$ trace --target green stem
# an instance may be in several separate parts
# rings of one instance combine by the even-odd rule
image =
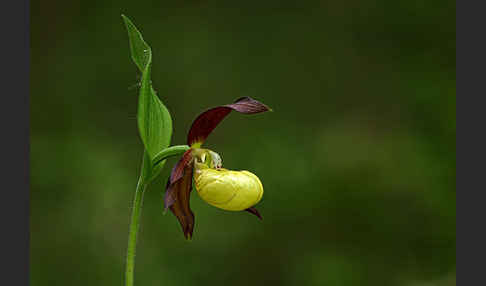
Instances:
[[[130,224],[129,229],[129,234],[127,251],[126,262],[126,286],[133,286],[134,277],[135,255],[136,249],[137,235],[140,223],[141,210],[143,203],[143,197],[145,189],[147,184],[143,182],[143,176],[141,175],[137,184],[133,206]]]
[[[156,165],[168,158],[185,152],[191,148],[186,145],[179,145],[177,146],[172,146],[165,149],[155,156],[153,161],[151,161],[147,153],[145,151],[142,165],[142,169],[136,188],[129,229],[127,252],[126,259],[126,271],[125,276],[126,286],[133,286],[134,282],[134,271],[137,236],[140,223],[141,211],[143,203],[143,197],[146,187],[152,178],[152,173]],[[150,162],[155,162],[154,165]]]
[[[154,167],[161,162],[169,157],[181,154],[190,149],[190,147],[186,145],[175,145],[177,146],[172,146],[165,149],[156,155],[152,161],[152,167]]]

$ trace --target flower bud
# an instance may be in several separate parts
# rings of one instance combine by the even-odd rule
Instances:
[[[263,193],[263,187],[258,177],[252,173],[247,171],[233,171],[222,168],[216,169],[208,168],[202,164],[196,164],[194,176],[195,187],[200,197],[209,204],[222,209],[232,211],[241,211],[249,208],[255,205],[261,200]]]

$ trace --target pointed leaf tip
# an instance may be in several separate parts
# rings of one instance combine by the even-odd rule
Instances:
[[[132,59],[137,66],[141,72],[144,72],[147,67],[151,62],[152,58],[152,54],[150,46],[145,42],[143,38],[141,33],[131,20],[129,18],[122,14],[122,18],[124,22],[127,29],[131,54]]]

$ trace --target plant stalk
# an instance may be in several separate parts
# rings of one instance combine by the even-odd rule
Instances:
[[[131,217],[129,229],[128,245],[127,249],[126,262],[126,272],[125,276],[126,286],[133,286],[134,280],[134,274],[135,258],[137,238],[138,231],[140,223],[141,211],[143,203],[143,197],[145,189],[147,184],[143,181],[143,176],[141,175],[138,181],[136,188]]]
[[[126,267],[125,278],[126,286],[133,286],[134,282],[134,272],[136,248],[138,230],[140,225],[140,220],[144,193],[147,186],[152,179],[152,172],[154,172],[154,167],[167,158],[181,154],[190,149],[190,147],[186,145],[180,145],[176,146],[172,146],[165,149],[156,155],[156,164],[152,166],[152,161],[145,151],[143,158],[141,172],[136,188],[129,228],[128,242],[126,260]]]
[[[166,148],[162,151],[156,155],[155,155],[153,160],[152,161],[152,167],[154,167],[161,162],[166,159],[170,157],[175,156],[181,154],[190,149],[190,147],[186,145],[177,145]]]

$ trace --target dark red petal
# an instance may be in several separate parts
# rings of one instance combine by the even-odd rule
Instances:
[[[269,107],[262,103],[249,97],[244,97],[237,99],[234,103],[226,105],[226,106],[231,108],[236,111],[246,114],[252,114],[259,113],[272,110]]]
[[[183,154],[181,158],[176,164],[172,170],[170,177],[170,182],[171,184],[180,179],[183,175],[185,169],[192,159],[192,150],[190,149]]]
[[[198,116],[191,125],[187,140],[189,146],[198,142],[202,143],[220,122],[233,110],[246,114],[252,114],[259,113],[271,110],[269,107],[264,104],[249,97],[243,97],[236,100],[234,103],[213,108],[206,111]]]
[[[172,169],[170,176],[165,187],[164,206],[164,211],[174,203],[176,199],[176,195],[173,194],[176,190],[174,187],[174,183],[182,178],[188,167],[192,168],[191,161],[192,160],[191,149],[187,150],[177,162]]]
[[[190,193],[192,190],[192,184],[193,166],[192,162],[185,167],[183,174],[181,178],[172,183],[168,183],[168,189],[166,193],[165,201],[166,207],[169,206],[170,211],[174,214],[180,223],[182,228],[182,230],[186,239],[190,239],[192,236],[194,224],[194,215],[190,208]]]
[[[255,207],[252,207],[244,210],[250,213],[255,215],[261,220],[263,219],[259,212],[258,211]]]
[[[166,192],[164,198],[164,211],[174,203],[176,199],[177,195],[174,194],[176,190],[174,186],[176,181],[181,179],[188,168],[189,167],[192,169],[191,159],[192,161],[191,148],[183,154],[181,158],[172,169],[171,174],[167,182],[166,187]]]
[[[176,200],[176,196],[175,192],[176,188],[175,189],[173,184],[172,186],[170,183],[170,178],[169,178],[166,185],[166,191],[164,197],[164,213]]]

